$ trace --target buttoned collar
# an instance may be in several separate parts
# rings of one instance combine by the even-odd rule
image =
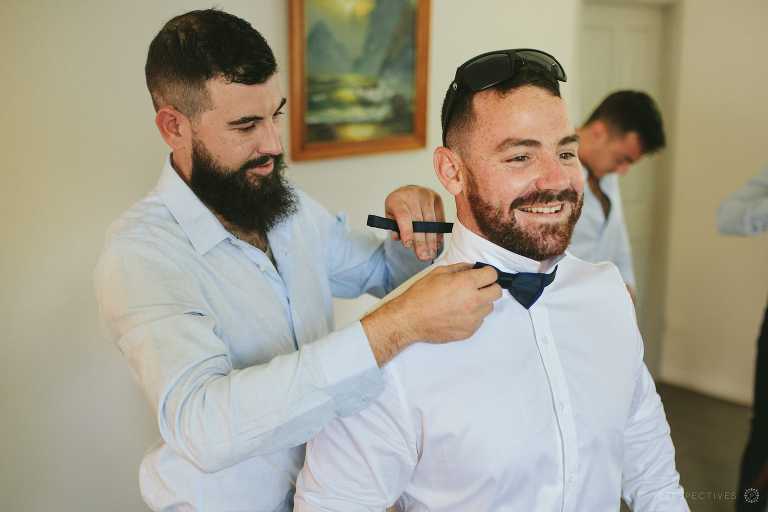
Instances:
[[[523,272],[550,273],[555,265],[563,259],[565,254],[540,262],[517,254],[501,247],[471,231],[457,221],[453,227],[451,240],[446,252],[446,257],[453,261],[478,262],[488,263],[503,271],[512,273]]]
[[[197,252],[202,255],[206,253],[222,241],[228,239],[234,239],[233,235],[228,231],[224,227],[216,217],[195,194],[172,167],[170,154],[166,159],[156,190],[159,196],[183,230]]]

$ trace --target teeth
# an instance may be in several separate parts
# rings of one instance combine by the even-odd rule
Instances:
[[[562,208],[562,204],[554,207],[535,207],[521,208],[522,211],[533,213],[539,213],[550,214],[559,212]]]

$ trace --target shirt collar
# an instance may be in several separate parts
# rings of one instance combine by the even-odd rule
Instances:
[[[167,156],[156,190],[159,196],[187,236],[195,249],[200,254],[204,254],[225,239],[233,238],[232,234],[227,231],[211,211],[206,207],[177,173],[171,163],[171,157]]]
[[[551,272],[555,265],[564,258],[565,254],[540,262],[517,254],[501,247],[469,230],[457,221],[454,225],[450,244],[446,252],[448,257],[454,260],[470,262],[482,262],[490,264],[503,271],[512,273],[523,272],[547,273]]]

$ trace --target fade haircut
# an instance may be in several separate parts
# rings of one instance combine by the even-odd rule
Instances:
[[[229,82],[251,85],[263,83],[276,72],[277,66],[273,53],[263,36],[244,20],[216,9],[192,11],[173,18],[166,23],[150,44],[145,67],[146,82],[156,111],[165,106],[172,106],[191,119],[212,107],[205,83],[214,78],[222,78]]]
[[[495,91],[499,95],[503,96],[515,90],[525,86],[533,86],[542,88],[557,97],[561,97],[558,80],[548,71],[536,63],[529,62],[516,71],[513,77],[487,89]],[[444,138],[448,147],[456,147],[461,146],[461,140],[464,134],[470,129],[475,118],[472,106],[472,100],[477,93],[466,87],[461,87],[456,92],[453,108],[449,122],[445,129]],[[451,90],[450,85],[444,99],[441,111],[441,124],[445,126],[445,118],[447,114],[448,100]]]
[[[653,153],[665,147],[666,139],[661,114],[654,100],[647,94],[641,91],[623,90],[612,93],[604,99],[587,120],[587,125],[596,121],[603,121],[612,129],[623,135],[633,131],[638,134],[642,148],[643,153]]]

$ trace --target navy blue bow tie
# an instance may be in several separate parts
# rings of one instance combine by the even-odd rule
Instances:
[[[557,266],[550,274],[538,273],[528,273],[524,272],[516,273],[508,273],[500,271],[498,268],[494,267],[498,273],[497,283],[503,288],[507,289],[510,293],[524,308],[528,309],[536,302],[543,292],[545,287],[553,282],[557,270]],[[487,266],[493,266],[486,263],[477,262],[474,266],[475,269]]]

